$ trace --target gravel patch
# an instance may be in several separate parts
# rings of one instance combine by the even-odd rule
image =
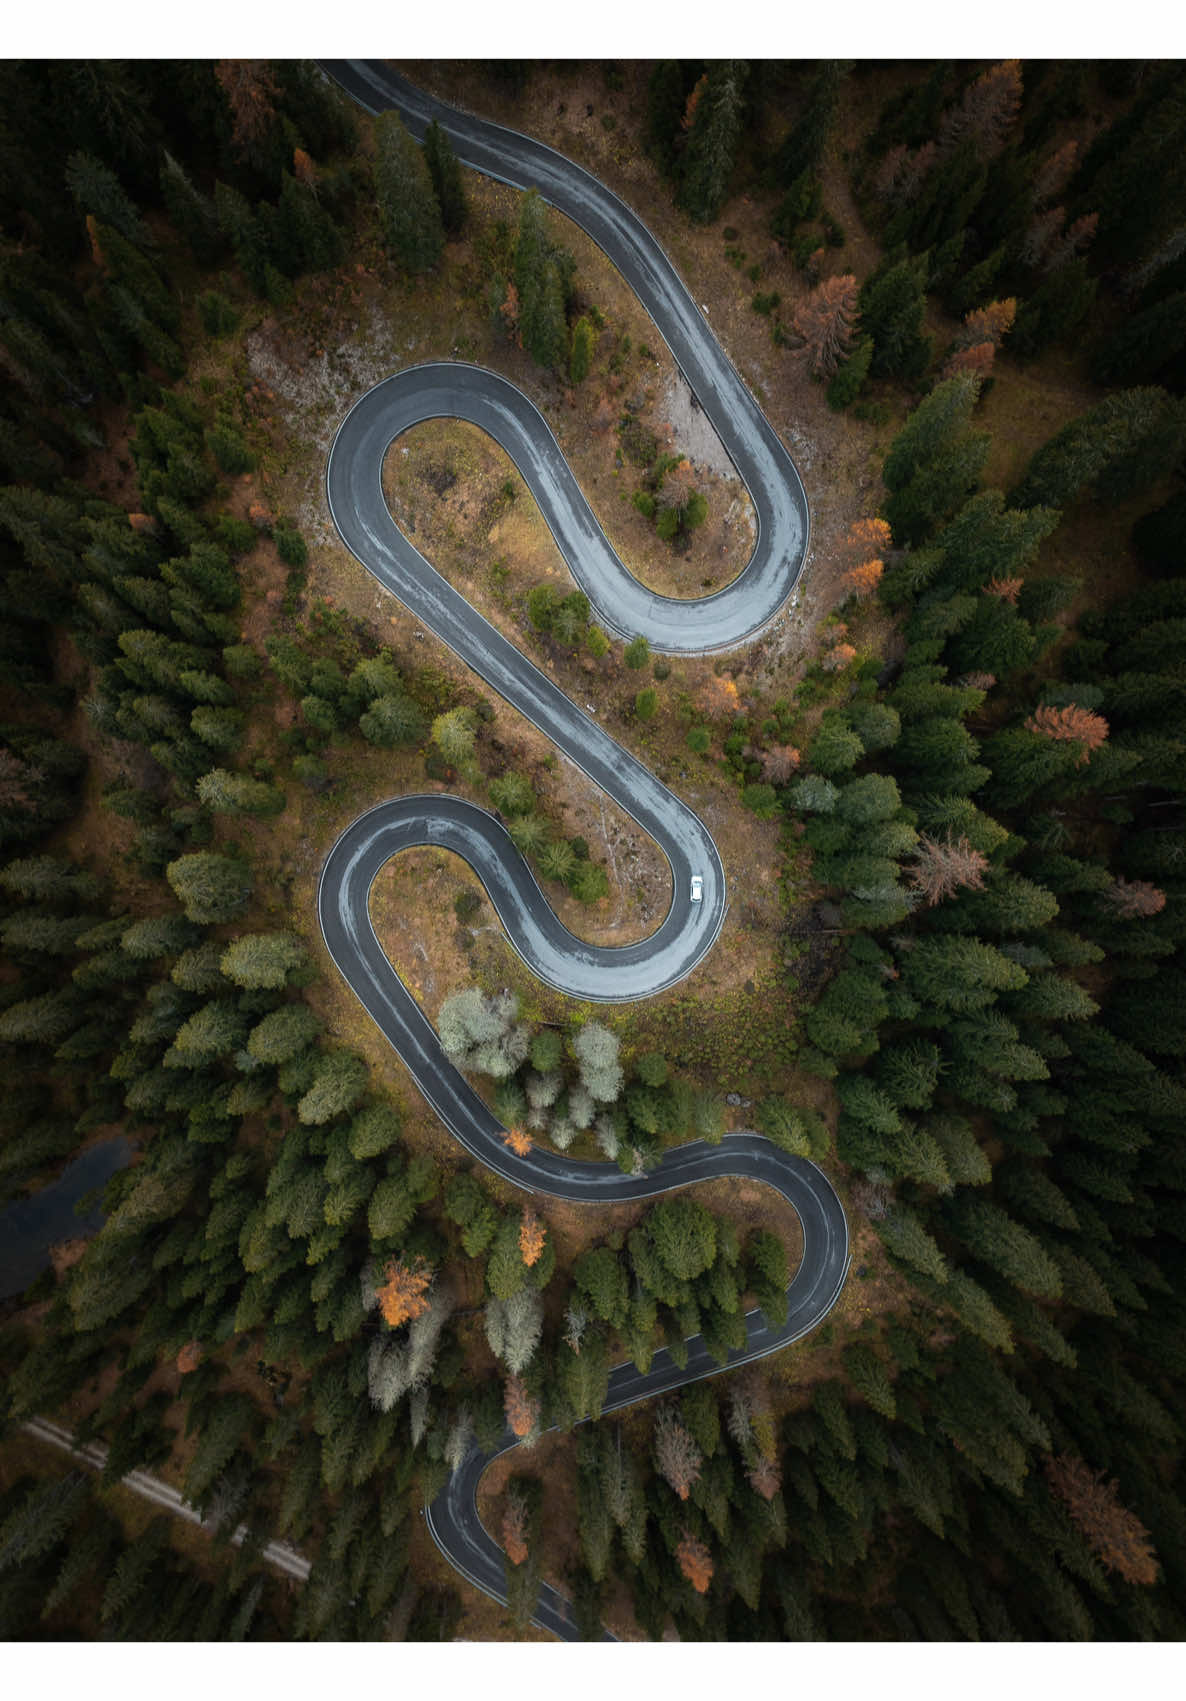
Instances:
[[[658,413],[674,428],[676,442],[696,469],[706,469],[723,477],[736,479],[738,474],[708,418],[695,399],[686,380],[678,370],[669,378]]]

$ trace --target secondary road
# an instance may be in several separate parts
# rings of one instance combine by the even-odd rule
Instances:
[[[656,650],[686,653],[735,646],[767,625],[788,597],[806,558],[807,505],[795,466],[657,243],[633,213],[596,178],[536,141],[448,108],[374,61],[326,62],[329,73],[371,112],[394,106],[417,137],[438,118],[462,163],[521,188],[533,187],[590,233],[640,295],[750,490],[760,528],[754,555],[737,581],[713,597],[686,602],[658,597],[641,587],[614,553],[574,481],[547,424],[528,399],[498,374],[456,362],[412,367],[374,387],[349,411],[335,438],[326,475],[331,513],[345,543],[368,570],[495,690],[531,720],[657,842],[672,867],[674,902],[650,939],[622,949],[595,948],[576,939],[559,923],[510,837],[492,814],[464,800],[436,795],[390,799],[355,820],[329,852],[318,889],[318,918],[334,962],[453,1135],[487,1167],[529,1191],[588,1203],[638,1200],[721,1176],[756,1179],[776,1188],[795,1209],[804,1229],[802,1261],[789,1287],[787,1323],[772,1331],[758,1311],[747,1315],[747,1344],[728,1358],[736,1366],[778,1350],[815,1328],[840,1297],[848,1265],[848,1228],[840,1200],[822,1171],[751,1132],[679,1147],[648,1175],[627,1177],[615,1165],[581,1162],[540,1148],[519,1159],[504,1145],[504,1129],[446,1057],[431,1025],[384,955],[369,921],[368,891],[383,866],[398,850],[431,843],[462,855],[482,880],[514,946],[540,978],[584,1000],[612,1002],[649,997],[687,975],[713,945],[727,910],[725,874],[712,837],[696,815],[568,698],[436,573],[395,524],[383,498],[380,475],[386,451],[397,434],[427,417],[460,417],[482,426],[512,456],[600,619],[617,633],[645,633]],[[445,1556],[478,1588],[503,1601],[504,1556],[476,1514],[476,1485],[491,1458],[517,1444],[509,1429],[494,1456],[474,1448],[425,1516]],[[660,1350],[645,1376],[629,1363],[613,1370],[605,1412],[676,1388],[722,1369],[695,1336],[682,1369]],[[545,1585],[533,1621],[564,1639],[578,1639],[567,1601]],[[693,873],[703,877],[703,901],[689,899]]]

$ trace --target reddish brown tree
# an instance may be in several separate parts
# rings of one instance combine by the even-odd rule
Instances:
[[[830,672],[838,672],[855,660],[857,655],[856,649],[848,643],[839,643],[829,650],[822,659],[821,664],[824,669]]]
[[[525,1206],[522,1213],[519,1238],[520,1251],[525,1265],[530,1268],[537,1262],[543,1251],[546,1240],[547,1229],[531,1206]]]
[[[275,100],[280,90],[266,60],[221,60],[215,63],[215,76],[228,102],[232,120],[232,144],[241,158],[250,155],[267,135],[275,119]]]
[[[871,559],[884,557],[892,546],[892,533],[889,524],[882,518],[868,517],[853,522],[840,545],[841,557],[851,565],[856,565]]]
[[[822,378],[830,378],[850,352],[857,325],[859,288],[855,275],[846,274],[824,280],[796,310],[792,318],[793,329],[803,340],[803,350],[813,375]]]
[[[985,593],[1015,606],[1024,583],[1021,578],[992,578],[984,588]]]
[[[907,878],[928,906],[936,904],[962,887],[978,890],[983,888],[988,859],[972,847],[967,838],[936,840],[924,835],[919,839]]]
[[[1166,905],[1166,894],[1150,882],[1142,881],[1130,881],[1119,875],[1104,895],[1121,919],[1134,919],[1147,918],[1160,912]]]
[[[317,168],[309,155],[303,148],[297,147],[293,153],[293,173],[299,182],[309,187],[315,187],[317,180]]]
[[[996,349],[1011,329],[1016,317],[1017,305],[1016,298],[1005,298],[988,304],[965,315],[962,328],[957,340],[961,346],[970,347],[988,342]]]
[[[942,368],[940,376],[943,380],[966,373],[980,380],[987,378],[991,373],[995,358],[995,346],[990,342],[955,349]]]
[[[974,141],[980,153],[990,154],[997,151],[1003,144],[1018,115],[1022,96],[1022,80],[1020,60],[1008,60],[993,66],[968,87],[960,99],[947,109],[940,126],[939,147],[946,154],[966,140]]]
[[[1024,723],[1027,729],[1052,740],[1073,743],[1080,747],[1078,760],[1080,765],[1086,762],[1091,751],[1100,747],[1107,741],[1110,726],[1104,717],[1075,705],[1056,707],[1043,705],[1036,710]]]
[[[691,131],[694,123],[697,109],[708,85],[708,76],[706,72],[697,82],[689,95],[681,123],[682,129],[687,132]]]
[[[845,574],[843,582],[848,591],[863,600],[873,594],[883,574],[884,564],[881,560],[870,560],[852,568]]]
[[[434,1271],[421,1257],[407,1263],[401,1258],[389,1261],[384,1272],[385,1281],[376,1291],[380,1310],[387,1324],[395,1328],[422,1315],[430,1307],[427,1292],[433,1278]]]
[[[800,764],[801,758],[799,750],[787,744],[773,747],[762,753],[761,760],[763,779],[770,784],[779,785],[787,783]]]
[[[205,1355],[201,1344],[198,1340],[194,1339],[186,1343],[177,1354],[176,1367],[179,1373],[183,1376],[195,1372],[203,1361]]]
[[[521,1377],[516,1374],[508,1377],[504,1393],[504,1411],[513,1433],[521,1440],[531,1435],[538,1422],[540,1413],[539,1402],[532,1397]]]
[[[1148,1529],[1120,1502],[1116,1481],[1105,1481],[1103,1472],[1093,1471],[1082,1459],[1067,1455],[1047,1455],[1043,1462],[1049,1482],[1103,1565],[1131,1584],[1149,1586],[1156,1582],[1160,1570]]]
[[[713,1575],[713,1564],[707,1546],[685,1531],[676,1549],[676,1556],[680,1571],[698,1593],[706,1593]]]
[[[673,1407],[663,1407],[656,1421],[654,1431],[655,1460],[661,1474],[681,1500],[687,1500],[693,1483],[699,1479],[702,1455],[693,1438],[682,1424]]]

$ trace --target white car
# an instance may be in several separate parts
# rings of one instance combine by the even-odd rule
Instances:
[[[697,875],[693,875],[691,879],[690,897],[692,902],[698,903],[702,901],[703,880],[701,876]]]

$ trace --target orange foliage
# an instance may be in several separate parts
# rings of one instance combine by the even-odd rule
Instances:
[[[97,267],[104,271],[108,268],[99,242],[97,222],[92,214],[87,214],[85,221],[93,259]]]
[[[537,1262],[543,1251],[546,1239],[547,1229],[533,1209],[529,1206],[523,1208],[519,1237],[520,1251],[525,1265],[530,1268]]]
[[[408,1264],[401,1259],[389,1261],[384,1273],[386,1282],[376,1290],[379,1306],[385,1320],[393,1329],[420,1316],[430,1307],[426,1292],[432,1282],[433,1270],[421,1257]]]
[[[1116,1481],[1106,1482],[1102,1472],[1093,1471],[1083,1460],[1066,1455],[1048,1455],[1043,1462],[1050,1484],[1104,1566],[1131,1584],[1150,1586],[1157,1580],[1159,1568],[1149,1532],[1135,1515],[1119,1501]]]
[[[204,1357],[204,1352],[200,1342],[196,1340],[190,1340],[181,1348],[176,1360],[176,1367],[180,1374],[184,1376],[196,1370],[202,1362]]]
[[[248,510],[248,518],[257,531],[263,532],[269,530],[272,523],[272,517],[266,505],[257,501],[251,503]]]
[[[504,1395],[504,1409],[509,1424],[516,1437],[522,1439],[530,1435],[539,1420],[539,1403],[529,1393],[521,1377],[516,1374],[508,1377]]]
[[[991,372],[995,357],[995,347],[990,341],[955,350],[943,366],[940,376],[943,380],[966,373],[980,379],[988,377]]]
[[[266,136],[275,116],[274,101],[279,89],[266,61],[258,60],[219,60],[214,67],[215,76],[227,99],[232,118],[232,143],[241,157],[247,154]]]
[[[1024,581],[1020,578],[994,578],[984,587],[985,593],[994,596],[1012,605],[1016,605],[1018,597],[1023,586]]]
[[[141,533],[154,533],[156,529],[156,523],[152,516],[138,512],[128,513],[129,523],[134,531]]]
[[[297,146],[293,153],[293,173],[299,182],[310,187],[314,186],[317,180],[317,169],[309,154],[303,149]]]
[[[924,835],[917,842],[914,862],[908,873],[909,882],[918,890],[928,905],[933,905],[950,896],[960,887],[981,890],[984,885],[983,877],[989,865],[986,856],[973,848],[966,837],[955,840],[938,841]]]
[[[880,560],[869,560],[849,570],[844,577],[844,583],[851,593],[862,599],[872,595],[878,584],[884,570],[884,563]]]
[[[701,1595],[707,1591],[713,1575],[713,1564],[707,1547],[685,1531],[675,1553],[681,1573]]]
[[[1166,905],[1166,894],[1151,883],[1144,881],[1129,881],[1119,875],[1105,894],[1122,919],[1145,918],[1159,913]]]
[[[505,1132],[503,1138],[505,1143],[516,1156],[523,1157],[528,1156],[532,1149],[533,1143],[529,1134],[525,1130],[511,1129]]]
[[[528,1548],[526,1538],[526,1508],[521,1495],[512,1487],[508,1491],[501,1527],[504,1550],[513,1565],[521,1565],[528,1558]]]
[[[831,377],[850,351],[857,320],[859,290],[854,274],[826,278],[796,310],[792,318],[793,330],[802,338],[812,373],[819,377]]]
[[[1069,742],[1080,746],[1079,766],[1087,761],[1090,752],[1102,746],[1107,740],[1110,726],[1104,717],[1074,705],[1063,707],[1041,706],[1024,723],[1027,729],[1051,740]]]
[[[998,347],[1013,325],[1016,316],[1017,306],[1016,297],[993,301],[984,307],[970,311],[964,318],[963,328],[958,340],[963,346],[972,347],[986,342]]]
[[[725,675],[712,675],[707,680],[699,696],[699,704],[705,715],[710,716],[736,713],[739,701],[739,692],[735,681]]]
[[[841,643],[833,647],[823,658],[821,664],[825,670],[836,673],[856,659],[857,651],[851,644]]]
[[[853,565],[885,555],[892,546],[892,533],[889,525],[884,519],[870,517],[857,520],[850,527],[840,546],[842,558]]]
[[[689,132],[693,126],[698,105],[708,85],[708,77],[706,72],[698,81],[689,95],[680,127]]]

